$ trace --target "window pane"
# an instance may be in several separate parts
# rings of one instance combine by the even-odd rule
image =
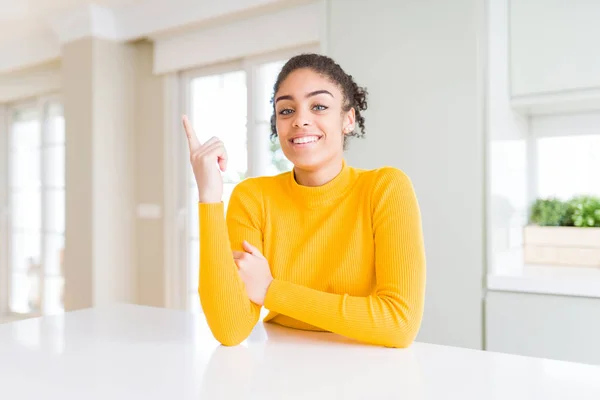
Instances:
[[[51,103],[44,109],[44,116],[38,113],[37,108],[21,109],[12,112],[9,140],[9,174],[10,246],[9,250],[11,297],[9,303],[13,311],[26,313],[40,311],[43,296],[45,310],[57,310],[62,304],[61,273],[61,251],[64,247],[65,193],[64,194],[65,174],[64,122],[62,107],[59,103]],[[55,277],[49,281],[43,280],[45,272]],[[43,235],[42,229],[56,233]],[[43,129],[44,137],[42,138],[42,121],[44,121]]]
[[[591,195],[600,196],[600,135],[589,135],[587,136],[574,136],[541,138],[537,140],[538,152],[538,197],[556,197],[566,200],[579,195]]]
[[[65,124],[62,107],[60,104],[54,103],[49,106],[48,111],[48,130],[45,142],[48,144],[57,144],[64,143],[65,139]]]
[[[496,140],[491,142],[490,149],[491,190],[492,196],[504,198],[500,201],[507,203],[507,209],[515,210],[527,207],[527,201],[526,197],[527,193],[527,146],[525,140],[517,139],[515,140]]]
[[[45,216],[46,227],[45,228],[48,233],[57,233],[62,234],[65,230],[65,193],[64,189],[48,189],[46,192]]]
[[[41,255],[41,235],[38,233],[32,233],[14,232],[11,237],[11,270],[24,273],[30,270],[35,270],[40,261]]]
[[[189,290],[193,292],[194,291],[198,292],[199,274],[199,239],[192,239],[188,241],[188,252],[190,269],[189,278]]]
[[[12,312],[21,313],[28,313],[33,311],[30,305],[30,301],[33,303],[37,303],[39,292],[39,279],[33,276],[29,276],[24,273],[13,273],[11,281],[11,289],[10,308]]]
[[[224,206],[225,212],[226,212],[229,202],[232,193],[237,183],[228,183],[224,184],[224,191],[223,196]]]
[[[271,161],[268,172],[270,175],[274,175],[279,174],[285,172],[292,171],[293,165],[285,156],[281,148],[280,143],[278,138],[273,139],[275,140],[270,141],[270,147],[269,152],[271,156]]]
[[[13,191],[10,196],[11,220],[13,229],[17,230],[40,231],[41,229],[41,190],[26,190],[22,191]]]
[[[275,62],[263,64],[258,68],[258,76],[261,87],[259,89],[263,98],[262,103],[257,109],[261,111],[258,115],[258,122],[270,122],[273,110],[271,102],[271,97],[272,99],[274,85],[278,75],[286,61],[277,61]]]
[[[47,187],[64,187],[65,183],[65,149],[64,145],[52,145],[44,149],[45,164],[44,171],[44,178],[45,180],[44,185]]]
[[[54,276],[61,276],[63,273],[63,264],[64,236],[59,234],[49,234],[44,236],[45,246],[44,263],[45,275]]]
[[[256,128],[258,135],[264,135],[270,138],[263,143],[268,143],[270,159],[264,172],[268,175],[274,175],[292,170],[293,164],[287,160],[282,151],[278,139],[270,140],[271,130],[271,125],[270,121],[273,113],[273,106],[271,102],[274,84],[281,69],[285,63],[283,60],[261,65],[258,69],[258,88],[259,94],[257,97],[259,99],[259,104],[254,105],[257,112],[257,124]]]
[[[200,314],[202,311],[200,303],[199,294],[197,291],[193,291],[195,292],[190,292],[188,298],[189,300],[188,309],[191,313],[196,314]]]
[[[46,277],[44,280],[45,287],[44,296],[44,313],[50,315],[59,313],[64,311],[63,302],[63,294],[64,282],[63,278],[59,276],[60,277]]]
[[[245,177],[247,169],[246,131],[247,109],[246,75],[244,71],[236,71],[228,73],[197,78],[192,81],[191,102],[192,117],[194,126],[199,139],[203,143],[215,135],[223,141],[228,153],[228,165],[223,179],[228,182],[237,182]]]
[[[41,186],[41,168],[40,164],[41,156],[41,152],[40,148],[20,148],[17,150],[12,150],[9,155],[10,183],[10,187],[15,188],[37,188]]]
[[[11,132],[9,141],[12,148],[26,148],[39,147],[41,144],[41,131],[40,127],[39,116],[36,109],[25,109],[13,111],[12,119]]]
[[[490,233],[486,240],[489,245],[489,272],[498,272],[512,265],[505,262],[506,256],[520,250],[523,243],[523,227],[527,219],[527,143],[524,139],[513,139],[491,140],[489,150],[489,164],[488,177],[491,187],[489,202],[487,231]]]
[[[491,186],[491,195],[489,199],[489,217],[488,222],[489,236],[487,240],[490,245],[490,271],[499,268],[503,268],[507,266],[497,261],[502,254],[520,249],[522,245],[522,232],[527,216],[527,144],[525,139],[514,139],[510,140],[491,140],[489,151],[489,178]]]
[[[189,237],[197,239],[199,236],[199,230],[198,207],[198,191],[195,186],[188,191],[189,196],[188,211]]]
[[[189,160],[186,159],[187,164],[187,168],[188,186],[189,186],[196,189],[197,185],[191,164],[190,165]]]

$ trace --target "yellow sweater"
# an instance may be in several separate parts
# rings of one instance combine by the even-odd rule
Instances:
[[[411,344],[418,332],[422,320],[425,286],[425,255],[420,211],[411,180],[401,171],[390,166],[368,171],[350,167],[344,161],[341,173],[328,183],[319,187],[299,186],[291,172],[272,177],[248,178],[237,185],[232,193],[225,218],[223,203],[199,204],[200,248],[200,267],[199,294],[206,319],[215,338],[225,345],[235,345],[246,339],[259,319],[260,307],[249,300],[233,259],[232,250],[243,251],[242,242],[246,240],[258,248],[268,261],[274,279],[267,292],[264,305],[269,312],[264,321],[300,329],[328,331],[368,343],[390,347],[405,347]]]

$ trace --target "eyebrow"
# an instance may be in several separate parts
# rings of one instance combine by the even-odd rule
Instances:
[[[334,97],[333,94],[326,90],[319,90],[308,93],[305,97],[307,98],[313,96],[315,96],[321,94],[327,94],[331,96],[332,97]],[[276,104],[278,101],[287,99],[288,100],[293,100],[293,97],[290,95],[283,95],[278,97],[275,101]]]

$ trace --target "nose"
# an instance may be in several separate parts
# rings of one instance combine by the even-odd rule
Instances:
[[[293,123],[294,128],[300,128],[312,125],[311,114],[308,112],[300,109],[295,112]]]

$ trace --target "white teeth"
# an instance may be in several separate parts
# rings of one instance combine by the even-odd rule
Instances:
[[[297,138],[293,140],[293,143],[296,144],[301,144],[315,142],[320,138],[316,136],[307,136],[305,137]]]

